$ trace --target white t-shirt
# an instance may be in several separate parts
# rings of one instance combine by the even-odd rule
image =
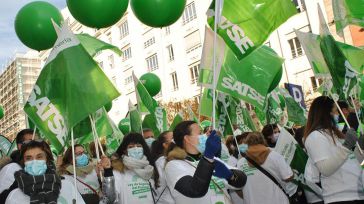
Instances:
[[[198,162],[191,162],[184,160],[173,160],[168,162],[166,166],[166,171],[167,184],[171,190],[172,196],[175,200],[176,204],[214,204],[218,203],[225,204],[230,204],[231,198],[227,191],[228,188],[234,188],[229,185],[225,179],[221,179],[213,176],[210,185],[209,189],[205,196],[198,198],[190,198],[185,196],[176,190],[175,189],[176,184],[182,177],[187,176],[193,176],[195,172]],[[223,188],[223,192],[216,186],[217,184],[222,190]]]
[[[259,170],[252,166],[250,166],[245,158],[243,158],[238,161],[237,167],[244,172],[247,176],[247,183],[243,189],[244,199],[244,204],[289,204],[288,198],[276,184]],[[273,176],[274,176],[279,183],[284,187],[288,183],[283,181],[291,177],[292,177],[293,173],[290,167],[286,162],[283,156],[278,153],[274,151],[271,151],[266,160],[261,166]]]
[[[20,170],[22,169],[20,165],[16,163],[9,163],[1,169],[0,174],[0,193],[7,189],[12,185],[15,180],[14,175],[15,172]]]
[[[74,197],[74,185],[68,179],[64,179],[61,181],[62,185],[59,197],[58,196],[57,204],[70,204],[74,203],[72,201]],[[30,197],[22,192],[22,191],[18,188],[11,191],[6,200],[5,204],[23,204],[30,203]],[[77,204],[85,204],[85,203],[80,194],[77,191]]]
[[[221,145],[221,156],[220,158],[223,162],[228,163],[229,159],[230,159],[230,155],[229,151],[227,147],[223,142]]]
[[[166,182],[165,167],[166,159],[163,155],[156,160],[155,164],[159,174],[159,186],[156,190],[156,191],[158,195],[156,198],[156,202],[158,199],[158,204],[174,204],[175,202],[171,195],[170,189],[168,187]]]
[[[327,203],[342,201],[359,200],[364,200],[363,171],[360,166],[360,165],[356,159],[354,154],[350,154],[348,158],[338,170],[330,176],[327,177],[321,174],[320,175],[324,201]],[[344,148],[337,137],[334,144],[332,137],[326,133],[317,131],[313,131],[307,138],[305,142],[305,146],[307,150],[309,156],[315,164],[318,162],[329,158],[340,150],[340,148]]]
[[[312,183],[311,189],[315,191],[317,193],[316,194],[310,191],[306,190],[304,191],[307,199],[308,203],[314,203],[318,202],[323,201],[322,196],[322,189],[318,186],[315,184],[320,182],[320,175],[319,171],[315,165],[314,164],[311,158],[308,158],[305,168],[304,176],[306,180],[307,185],[310,185],[308,184]]]
[[[153,204],[153,199],[151,190],[150,185],[154,186],[154,182],[151,178],[150,183],[146,180],[143,179],[137,175],[132,171],[127,169],[122,173],[119,171],[114,170],[113,172],[115,179],[115,189],[118,197],[119,203],[120,204],[138,203],[147,204]]]
[[[77,188],[80,194],[94,194],[94,193],[90,188],[83,184],[78,180],[80,180],[93,188],[96,192],[100,192],[100,183],[99,185],[97,174],[95,170],[94,170],[89,174],[85,176],[87,177],[81,177],[77,175]],[[73,175],[61,175],[64,177],[72,183],[74,182],[74,180]]]
[[[237,158],[232,155],[230,155],[230,156],[227,163],[229,166],[236,167],[238,160]]]

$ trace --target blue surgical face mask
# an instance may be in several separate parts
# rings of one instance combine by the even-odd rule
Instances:
[[[128,155],[129,157],[139,160],[143,158],[144,154],[143,148],[141,147],[135,147],[127,149]]]
[[[196,146],[198,150],[200,153],[204,153],[206,147],[206,143],[207,137],[204,133],[203,135],[199,135],[198,137],[199,141],[198,145]]]
[[[245,153],[248,149],[248,145],[246,144],[240,144],[239,147],[239,151],[243,153]]]
[[[145,139],[145,141],[149,147],[150,149],[152,145],[152,144],[155,140],[155,139],[151,137],[152,138],[149,138]]]
[[[83,153],[82,155],[76,157],[76,166],[79,167],[83,167],[88,165],[89,161],[89,159],[87,155]]]
[[[29,161],[25,162],[25,166],[24,168],[25,172],[26,172],[31,175],[36,176],[42,175],[46,172],[47,168],[46,161],[44,160],[31,160],[33,161]]]

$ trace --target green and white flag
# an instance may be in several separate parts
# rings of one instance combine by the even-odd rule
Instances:
[[[336,29],[337,33],[341,36],[343,36],[343,30],[348,24],[357,25],[361,27],[364,27],[364,0],[333,0],[332,3],[334,15],[334,21],[336,25]]]
[[[10,147],[7,153],[7,156],[10,156],[13,151],[16,150],[17,150],[17,144],[15,139],[14,138],[13,142],[12,142]]]
[[[121,56],[122,52],[119,48],[113,45],[107,43],[98,39],[87,34],[83,33],[84,34],[78,34],[76,35],[78,39],[82,45],[91,56],[93,57],[99,52],[103,50],[107,50],[108,49],[114,52],[120,56]]]
[[[284,97],[285,102],[287,110],[288,117],[288,121],[291,122],[295,123],[294,124],[303,126],[306,125],[307,116],[307,112],[301,107],[299,103],[295,101],[293,97],[290,95],[286,89],[280,89],[280,95],[281,93]]]
[[[129,110],[130,128],[130,132],[135,133],[141,133],[142,131],[142,123],[140,114],[136,107],[129,101]]]
[[[222,5],[221,18],[218,14],[218,28],[217,32],[224,40],[233,52],[236,57],[240,60],[262,45],[268,38],[272,32],[289,19],[289,18],[297,13],[297,9],[291,0],[224,0]],[[207,13],[208,17],[208,23],[213,30],[214,27],[215,5],[215,1],[213,1]],[[222,47],[218,47],[219,50]]]
[[[157,107],[157,104],[153,98],[152,98],[147,90],[141,82],[135,75],[134,72],[132,74],[135,87],[135,91],[137,99],[138,107],[138,111],[141,113],[148,113],[148,112],[152,114],[155,112],[155,108]]]
[[[116,126],[112,120],[109,117],[104,107],[95,112],[92,116],[95,121],[94,121],[97,134],[99,138],[105,138],[106,140],[107,153],[110,155],[116,151],[116,150],[119,146],[124,135],[121,132]],[[74,134],[76,130],[81,133],[83,132],[88,134],[78,135],[75,136],[77,137],[76,142],[79,144],[88,144],[94,141],[94,136],[91,125],[92,125],[90,119],[86,117],[86,120],[82,121],[84,125],[77,126],[74,128],[85,128],[85,130],[79,130],[75,129]]]
[[[260,47],[243,59],[239,61],[231,50],[225,45],[225,47],[219,47],[219,52],[224,53],[218,55],[218,59],[217,76],[218,76],[216,88],[217,90],[225,93],[249,103],[261,109],[263,109],[267,94],[269,93],[272,85],[277,82],[277,76],[282,70],[282,64],[284,60],[277,55],[272,49],[266,46]],[[201,75],[199,79],[200,84],[206,87],[212,87],[212,71],[211,62],[205,61],[210,59],[211,54],[208,53],[212,51],[204,48],[210,43],[211,43],[213,38],[213,33],[210,29],[206,28],[205,38],[201,69]],[[223,44],[222,39],[218,37],[217,40],[218,44]]]
[[[274,150],[280,154],[284,157],[286,162],[290,165],[294,173],[294,178],[293,183],[294,183],[301,186],[305,189],[313,192],[312,187],[310,186],[314,186],[314,184],[307,182],[304,177],[304,173],[306,165],[308,159],[308,155],[305,152],[299,145],[292,135],[286,130],[284,128],[280,128],[281,133],[280,134]]]
[[[244,132],[249,132],[256,131],[256,128],[247,109],[245,105],[245,103],[243,103],[238,99],[231,97],[230,96],[231,102],[230,107],[231,105],[230,113],[229,113],[231,120],[232,124],[234,124],[238,125],[239,129],[243,131]]]
[[[177,113],[172,122],[169,129],[171,131],[173,131],[178,124],[183,121],[183,116],[181,112]]]
[[[201,103],[200,108],[200,114],[207,117],[211,118],[212,117],[213,107],[213,99],[212,90],[208,88],[204,88],[200,103]]]
[[[302,46],[314,72],[316,78],[331,78],[330,73],[328,65],[327,65],[323,54],[320,47],[321,40],[321,36],[310,33],[306,33],[295,30],[296,34]],[[351,64],[353,69],[357,72],[362,73],[364,69],[364,49],[360,48],[350,45],[336,41],[336,44],[343,54]]]
[[[320,36],[321,38],[320,47],[329,70],[332,78],[333,86],[337,94],[343,99],[347,99],[351,93],[351,89],[357,84],[357,77],[358,73],[356,70],[346,58],[342,52],[337,45],[327,26],[322,13],[321,9],[319,9],[320,29]]]
[[[225,137],[228,135],[233,135],[233,128],[230,119],[229,113],[231,108],[230,98],[231,97],[226,94],[218,92],[216,106],[216,122],[215,126],[217,131],[221,132],[222,136]]]
[[[152,129],[155,136],[157,137],[163,132],[168,130],[167,117],[167,115],[165,109],[159,106],[158,105],[154,114],[147,114],[144,118],[142,125],[143,125],[143,128],[148,128]]]
[[[317,78],[331,78],[329,69],[325,61],[325,59],[320,47],[321,39],[319,35],[317,35],[310,33],[306,33],[296,30],[295,31],[297,36],[303,48],[312,68],[315,76]]]
[[[6,155],[9,151],[12,144],[11,143],[5,136],[1,135],[0,136],[0,151],[4,154],[2,155]]]
[[[284,110],[281,106],[281,103],[279,97],[280,93],[275,88],[269,95],[267,105],[267,112],[266,117],[268,121],[269,124],[280,124],[282,120],[282,118],[284,114]]]
[[[262,110],[256,107],[254,107],[254,111],[256,114],[257,118],[258,118],[260,123],[264,126],[265,125],[269,123],[267,123],[266,112],[268,110]]]
[[[60,29],[56,27],[58,38],[51,52],[28,100],[25,105],[24,110],[29,117],[51,143],[58,152],[62,151],[63,146],[67,144],[68,140],[67,136],[70,129],[89,115],[119,96],[120,94],[98,65],[87,52],[74,34],[70,31],[65,23]]]

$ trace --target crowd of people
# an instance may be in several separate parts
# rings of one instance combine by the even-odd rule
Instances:
[[[284,157],[274,150],[282,130],[277,124],[268,124],[259,132],[250,132],[234,131],[234,135],[224,137],[210,127],[202,128],[195,121],[184,121],[178,124],[173,131],[166,131],[155,137],[151,129],[144,129],[142,133],[130,133],[124,137],[115,154],[107,156],[103,154],[107,147],[92,143],[88,146],[77,144],[67,148],[63,154],[55,157],[47,143],[33,135],[34,131],[30,129],[21,130],[16,137],[17,150],[13,152],[9,158],[2,158],[0,164],[0,203],[10,204],[31,203],[55,203],[70,204],[75,202],[91,204],[95,203],[108,204],[116,203],[125,204],[137,203],[154,204],[266,204],[332,203],[364,204],[364,174],[360,164],[364,158],[359,149],[364,147],[364,136],[357,131],[361,123],[356,121],[357,125],[340,126],[338,109],[333,100],[324,95],[315,99],[310,107],[306,126],[292,131],[294,137],[307,154],[308,158],[305,169],[304,179],[316,185],[318,188],[304,189],[294,181],[296,174]],[[350,107],[341,103],[345,117],[353,117]]]

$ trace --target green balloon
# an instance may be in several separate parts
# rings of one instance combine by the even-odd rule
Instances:
[[[2,106],[0,106],[0,118],[1,120],[4,116],[4,110]]]
[[[119,130],[125,135],[129,133],[130,131],[130,120],[129,118],[125,118],[121,120],[120,121],[118,125]]]
[[[15,20],[15,31],[18,37],[23,44],[32,49],[39,51],[48,49],[52,48],[57,39],[57,35],[52,23],[51,18],[56,24],[60,25],[61,21],[64,19],[58,9],[51,4],[46,2],[40,1],[36,1],[28,4],[21,8],[17,14]]]
[[[149,93],[152,97],[156,95],[160,92],[161,88],[161,81],[158,76],[152,73],[146,73],[140,77],[140,80],[143,84]]]
[[[104,28],[109,27],[113,25],[119,21],[126,11],[128,6],[129,0],[67,0],[67,5],[70,12],[75,19],[84,25],[89,27],[96,28]]]
[[[106,111],[109,112],[112,108],[112,101],[108,103],[104,106]]]
[[[184,10],[186,4],[186,0],[131,0],[130,4],[133,11],[136,17],[143,23],[151,27],[155,27],[159,28],[163,27],[168,26],[176,22],[181,16]]]

